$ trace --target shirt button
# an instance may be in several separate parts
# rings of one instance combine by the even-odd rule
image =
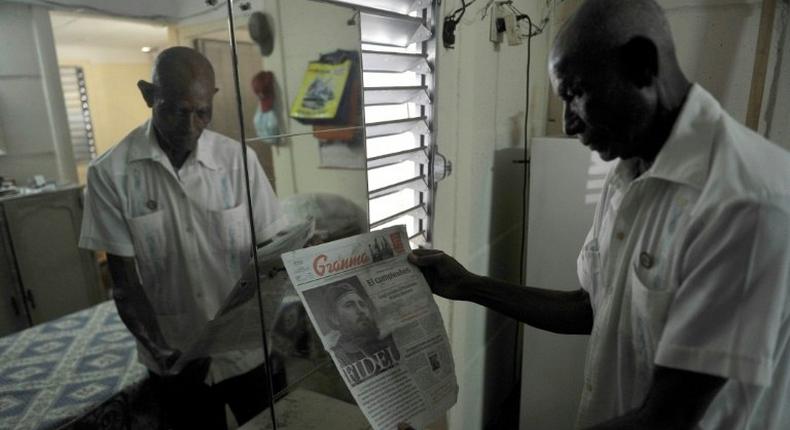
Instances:
[[[653,267],[654,263],[654,259],[650,254],[646,252],[642,252],[639,257],[639,262],[641,266],[647,269],[649,269]]]
[[[621,231],[616,233],[616,237],[617,239],[622,241],[625,237],[625,234]]]
[[[202,293],[196,293],[196,297],[198,298],[202,298],[203,294],[202,296]]]
[[[190,226],[185,228],[188,233],[192,233],[193,232],[193,228]]]

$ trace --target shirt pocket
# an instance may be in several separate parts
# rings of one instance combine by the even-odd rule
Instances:
[[[602,285],[601,256],[596,238],[592,240],[584,245],[580,253],[577,263],[577,272],[582,288],[588,292],[592,298],[598,296]]]
[[[632,325],[637,343],[636,348],[644,348],[652,354],[655,350],[665,325],[669,307],[673,299],[674,293],[663,285],[650,284],[644,270],[638,263],[634,263],[630,269],[628,275],[631,293]]]
[[[251,242],[250,235],[250,223],[246,204],[243,203],[235,207],[229,209],[218,211],[210,211],[210,219],[213,224],[214,237],[217,248],[226,251],[249,251]]]
[[[145,274],[164,266],[163,258],[166,254],[167,242],[164,226],[164,210],[158,211],[135,217],[129,219],[129,227],[135,250],[135,257],[141,271]]]
[[[171,259],[171,250],[172,244],[167,232],[165,224],[165,209],[128,219],[129,227],[135,249],[135,257],[140,275],[143,288],[154,310],[157,315],[173,315],[181,313],[185,304],[182,291],[184,286],[171,280],[172,268],[168,266],[173,263]]]
[[[209,219],[212,224],[209,230],[213,232],[214,242],[211,246],[215,249],[217,257],[224,263],[224,276],[229,282],[234,283],[241,277],[243,270],[249,262],[251,257],[251,238],[249,218],[246,204],[242,203],[236,207],[220,211],[209,211]]]

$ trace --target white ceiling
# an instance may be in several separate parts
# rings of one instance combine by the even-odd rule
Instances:
[[[52,11],[50,15],[56,47],[59,57],[72,59],[81,57],[81,52],[92,57],[88,59],[100,62],[104,61],[141,62],[150,61],[151,55],[142,53],[140,49],[144,46],[163,48],[168,45],[168,30],[166,25],[160,23],[112,18],[68,12]]]
[[[57,52],[60,60],[88,60],[93,62],[132,63],[150,63],[157,53],[157,49],[163,49],[169,45],[168,36],[168,27],[166,23],[109,17],[62,11],[50,11],[50,15]],[[217,40],[229,40],[227,30],[220,25],[221,30],[212,31],[208,28],[199,37]],[[237,27],[237,40],[241,42],[252,42],[244,24]],[[153,47],[154,51],[150,53],[140,52],[143,46]],[[189,37],[198,37],[196,33]]]

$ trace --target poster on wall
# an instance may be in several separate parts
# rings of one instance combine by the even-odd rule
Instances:
[[[292,118],[306,122],[321,120],[333,120],[337,118],[339,108],[352,65],[351,59],[335,64],[320,62],[310,62],[292,107],[290,114]]]

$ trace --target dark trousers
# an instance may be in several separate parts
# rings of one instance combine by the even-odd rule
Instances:
[[[227,426],[225,414],[225,405],[229,406],[238,424],[241,425],[254,417],[269,406],[270,398],[265,363],[245,373],[222,381],[216,384],[208,385],[203,382],[205,371],[202,378],[199,374],[168,376],[164,377],[149,372],[163,412],[163,419],[167,427],[177,430],[188,429],[226,430]]]

